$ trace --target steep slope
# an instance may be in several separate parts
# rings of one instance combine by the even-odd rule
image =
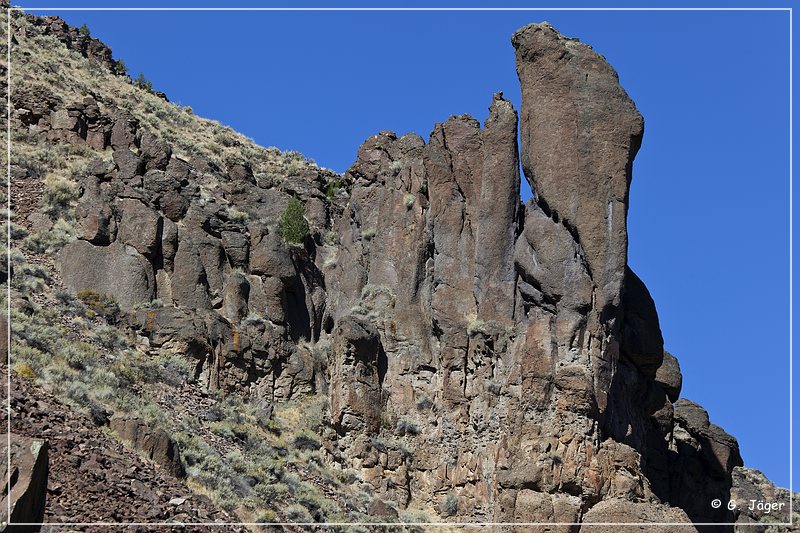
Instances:
[[[11,401],[14,431],[22,435],[44,437],[49,444],[50,464],[47,483],[47,510],[44,522],[96,522],[100,521],[149,522],[215,522],[223,524],[237,520],[213,505],[206,497],[193,494],[171,476],[99,429],[90,419],[79,416],[53,396],[12,373]],[[222,529],[240,531],[244,528],[231,527]]]
[[[174,317],[202,329],[185,328],[188,346],[176,339],[165,346],[130,332],[132,296],[143,292],[125,277],[137,274],[153,290],[155,278],[134,247],[122,244],[121,265],[91,260],[87,272],[106,277],[119,303],[96,281],[88,290],[69,292],[63,282],[64,259],[85,237],[102,244],[104,231],[121,240],[147,238],[149,216],[145,202],[171,213],[186,213],[189,194],[221,215],[234,230],[247,223],[248,214],[234,208],[227,195],[245,197],[261,184],[261,208],[280,214],[293,193],[324,198],[334,174],[321,169],[298,154],[257,147],[251,141],[215,123],[201,119],[107,69],[116,62],[101,62],[84,51],[101,45],[83,46],[87,38],[57,19],[17,15],[14,20],[12,97],[14,101],[12,144],[12,365],[17,375],[46,387],[101,427],[125,428],[124,420],[136,419],[149,428],[166,430],[178,444],[189,490],[208,495],[238,520],[257,521],[370,520],[366,514],[372,497],[351,482],[352,472],[327,470],[319,454],[320,401],[308,395],[277,406],[219,394],[208,365],[199,367],[191,354],[207,342],[205,321],[233,339],[228,323],[215,312],[191,309]],[[101,172],[114,161],[110,143],[125,142],[128,124],[142,134],[146,125],[163,135],[184,130],[179,143],[193,151],[182,157],[179,147],[168,146],[171,173],[184,156],[210,171],[191,184],[191,193],[181,190],[186,181],[150,200],[133,189],[143,190],[141,181],[120,191],[99,187],[103,198],[93,197],[91,172]],[[287,399],[297,387],[314,386],[314,361],[309,368],[285,372]],[[113,507],[100,507],[72,515],[69,519],[118,521],[129,515],[112,513]],[[138,211],[137,217],[115,227],[121,204]],[[226,256],[234,254],[237,233],[225,228]],[[191,259],[177,262],[178,272],[189,272],[195,252],[183,250]],[[251,328],[264,328],[268,322],[256,315],[250,317]],[[237,173],[245,187],[227,182],[227,171]],[[51,463],[64,464],[58,447],[51,450]],[[164,217],[148,229],[163,234]],[[133,171],[145,171],[132,151]],[[48,518],[62,517],[49,501]],[[226,168],[225,183],[217,182],[219,167]],[[24,424],[11,429],[24,434],[32,433]],[[297,350],[293,342],[272,350]],[[185,294],[191,294],[193,279],[187,277]],[[99,250],[103,258],[118,246]],[[166,173],[150,172],[148,180]],[[166,145],[151,135],[158,148]],[[207,373],[197,377],[196,368]]]
[[[383,131],[364,142],[352,167],[342,177],[296,155],[265,148],[167,101],[145,83],[133,84],[104,45],[57,19],[18,15],[12,20],[12,362],[17,375],[55,390],[97,425],[119,434],[158,463],[160,457],[136,435],[157,433],[178,450],[159,469],[180,477],[242,520],[279,521],[633,522],[687,524],[655,527],[656,531],[703,530],[696,524],[788,519],[788,509],[768,515],[712,506],[712,500],[788,497],[743,467],[736,440],[710,421],[702,407],[680,397],[681,377],[677,359],[665,351],[654,303],[642,281],[627,266],[627,211],[632,162],[642,141],[643,120],[607,62],[587,45],[564,37],[546,23],[527,25],[512,36],[523,99],[519,115],[498,92],[483,126],[470,116],[455,116],[434,127],[429,139]],[[519,200],[519,162],[536,197],[523,206]],[[620,527],[561,525],[550,530],[603,531]],[[20,424],[21,434],[47,436]],[[50,501],[47,517],[61,516]]]

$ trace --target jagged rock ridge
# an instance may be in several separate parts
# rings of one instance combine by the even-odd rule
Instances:
[[[57,262],[64,284],[72,290],[111,294],[125,312],[129,325],[153,347],[180,351],[196,363],[196,375],[204,386],[274,404],[310,395],[327,396],[329,424],[323,436],[325,457],[332,468],[353,468],[392,509],[425,508],[443,518],[503,522],[686,522],[731,522],[744,515],[708,505],[716,497],[728,502],[740,459],[736,440],[711,423],[702,407],[680,398],[681,376],[677,359],[665,352],[655,305],[645,285],[627,265],[627,212],[632,163],[643,136],[643,120],[607,62],[587,45],[564,37],[546,23],[526,25],[512,36],[523,97],[519,118],[511,103],[496,93],[483,126],[471,116],[454,116],[434,127],[427,142],[417,135],[383,132],[364,141],[353,165],[342,177],[314,167],[301,169],[280,184],[258,178],[248,161],[229,162],[223,167],[201,154],[187,157],[136,118],[93,95],[69,104],[34,85],[11,94],[16,118],[28,132],[50,142],[78,144],[99,152],[81,180],[75,214],[77,237],[59,252]],[[311,232],[300,247],[285,243],[278,222],[292,196],[302,200]],[[519,162],[536,197],[523,206],[519,201]],[[176,475],[182,474],[166,436],[157,447]],[[81,45],[80,51],[111,68],[110,51]],[[70,46],[71,31],[54,32]]]

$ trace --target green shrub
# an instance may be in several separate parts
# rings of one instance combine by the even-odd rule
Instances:
[[[40,312],[40,316],[33,319],[22,313],[12,311],[11,324],[13,338],[24,342],[30,347],[44,353],[54,353],[63,336],[64,332],[59,328],[53,326],[46,323],[46,321],[52,319]]]
[[[113,63],[112,72],[117,75],[126,75],[128,71],[127,65],[125,63],[121,58]]]
[[[312,433],[308,431],[304,431],[294,437],[293,444],[294,448],[301,451],[312,451],[319,450],[322,445],[316,436]]]
[[[416,406],[417,410],[423,411],[428,410],[433,406],[433,403],[431,399],[427,397],[423,397],[423,398],[417,401]]]
[[[259,513],[256,517],[255,522],[265,524],[273,523],[277,523],[281,521],[279,516],[273,511],[269,510],[266,510]]]
[[[160,381],[174,387],[194,381],[195,363],[180,354],[172,352],[158,354],[154,359],[159,367],[158,377]]]
[[[467,331],[468,335],[472,337],[481,334],[486,334],[486,330],[487,326],[483,320],[476,318],[468,323],[467,327]]]
[[[428,186],[427,182],[425,182],[419,187],[418,192],[426,198],[428,198]]]
[[[418,435],[420,432],[419,426],[413,421],[406,418],[401,418],[398,422],[395,430],[397,434],[402,435]]]
[[[15,266],[11,282],[12,287],[24,293],[38,293],[45,289],[50,278],[46,270],[41,266],[25,262]]]
[[[79,32],[82,38],[89,38],[90,36],[90,29],[88,28],[87,24],[84,23],[79,29]]]
[[[234,223],[241,224],[246,224],[249,219],[249,215],[247,212],[239,210],[232,206],[228,206],[226,209],[226,214],[229,220]]]
[[[89,365],[93,364],[98,357],[96,349],[92,346],[83,342],[67,343],[62,350],[61,355],[70,367],[77,370],[84,370]]]
[[[286,499],[290,494],[288,486],[283,483],[260,483],[255,485],[254,491],[265,500],[272,502]]]
[[[100,344],[103,347],[111,351],[121,351],[130,347],[130,343],[126,337],[116,327],[105,325],[98,327],[94,332],[94,336]]]
[[[53,254],[57,252],[68,243],[75,239],[75,230],[70,223],[60,217],[55,223],[50,230],[36,232],[27,236],[24,241],[24,245],[25,249],[34,253],[42,253]]]
[[[367,228],[363,230],[362,229],[361,236],[365,241],[370,241],[375,237],[376,233],[376,232],[375,228]]]
[[[294,244],[302,244],[309,235],[310,229],[308,224],[304,217],[304,207],[302,203],[299,199],[293,197],[289,200],[288,204],[281,217],[280,222],[280,232],[282,237],[287,243]]]
[[[153,93],[154,91],[153,87],[152,82],[145,77],[143,73],[140,73],[137,78],[133,82],[135,86],[148,92]]]
[[[82,290],[77,293],[77,297],[87,306],[91,314],[103,317],[110,321],[115,321],[120,312],[119,306],[112,296],[94,291],[90,290]]]
[[[259,327],[264,325],[267,321],[264,317],[259,314],[254,312],[250,312],[241,322],[242,327]]]
[[[458,510],[459,502],[459,498],[456,493],[451,491],[445,497],[442,503],[442,511],[445,516],[451,516],[457,514]]]
[[[392,161],[389,166],[392,176],[397,176],[401,171],[403,167],[402,162],[398,161]]]
[[[422,526],[413,524],[425,524],[430,522],[430,518],[422,511],[406,511],[401,513],[399,518],[402,523],[406,524],[405,528],[412,533],[424,533],[427,529]]]
[[[289,522],[302,523],[308,523],[313,522],[313,518],[307,509],[303,506],[298,504],[294,504],[286,508],[285,513],[286,520]]]
[[[333,200],[341,186],[340,180],[336,179],[332,179],[327,182],[326,191],[326,196],[329,200]]]
[[[36,380],[37,375],[33,368],[28,363],[24,362],[16,362],[13,366],[15,372],[21,377],[30,381]]]
[[[51,174],[44,179],[45,185],[42,197],[43,207],[44,212],[54,219],[61,217],[65,218],[70,215],[70,211],[78,197],[79,191],[77,184],[65,178]]]

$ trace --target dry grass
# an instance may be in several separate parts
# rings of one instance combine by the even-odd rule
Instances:
[[[282,151],[273,147],[266,148],[258,145],[251,139],[216,121],[198,117],[188,108],[175,103],[166,102],[157,96],[130,83],[127,77],[114,75],[75,52],[69,50],[54,37],[34,34],[24,37],[22,29],[31,25],[19,14],[12,20],[12,30],[19,44],[12,49],[12,88],[24,84],[43,84],[66,103],[73,102],[85,96],[94,95],[98,99],[101,110],[106,113],[113,109],[125,110],[145,127],[171,143],[176,156],[187,159],[195,155],[204,156],[223,170],[233,163],[249,162],[258,181],[273,185],[304,170],[316,170],[321,168],[297,151]]]

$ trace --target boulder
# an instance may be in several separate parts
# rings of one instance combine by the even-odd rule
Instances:
[[[159,247],[161,237],[162,219],[158,213],[141,202],[134,199],[124,198],[117,201],[118,209],[121,215],[117,237],[120,242],[131,246],[146,257],[153,258]]]
[[[655,382],[661,385],[671,402],[676,402],[679,398],[682,386],[682,376],[678,360],[673,355],[664,350],[663,361],[656,372],[655,377]]]
[[[141,130],[139,133],[139,147],[142,160],[144,161],[146,170],[164,170],[166,169],[172,153],[170,145],[159,137],[147,130]]]
[[[682,427],[699,445],[703,460],[708,470],[729,480],[735,466],[743,466],[743,461],[741,457],[737,440],[726,432],[719,426],[710,422],[708,414],[701,406],[682,397],[674,404],[674,416],[676,423]]]
[[[166,176],[172,184],[173,188],[176,190],[189,183],[189,177],[192,170],[192,166],[189,163],[178,157],[171,157],[166,168]]]
[[[167,218],[174,221],[179,221],[186,213],[190,205],[190,201],[185,196],[178,192],[174,191],[168,191],[161,196],[158,201],[159,207]]]
[[[124,180],[129,180],[136,176],[141,176],[144,172],[144,165],[140,157],[127,148],[120,148],[113,152],[112,157],[117,169],[117,178]]]
[[[521,522],[559,523],[563,524],[577,522],[580,515],[581,502],[580,498],[566,494],[549,494],[527,489],[522,489],[517,493],[514,506],[514,522]],[[573,527],[564,525],[551,528],[552,533],[570,533]]]
[[[44,519],[49,466],[47,441],[35,439],[11,433],[0,435],[0,446],[3,450],[2,456],[8,459],[1,462],[0,471],[1,479],[10,481],[10,492],[7,492],[6,482],[4,481],[3,499],[0,503],[0,531],[19,532],[32,532],[41,530],[39,526],[17,526],[7,527],[8,522],[17,523],[42,523]]]
[[[310,198],[305,204],[305,217],[309,224],[312,231],[319,232],[325,229],[328,223],[329,215],[327,205],[320,198]]]
[[[224,283],[222,315],[232,322],[237,323],[242,319],[248,315],[248,301],[250,290],[250,285],[245,275],[240,272],[232,272],[226,279]]]
[[[128,150],[133,144],[135,140],[135,133],[136,129],[135,122],[128,117],[120,115],[114,119],[113,125],[111,130],[110,141],[111,146],[116,150],[121,149]]]
[[[629,533],[645,531],[655,533],[697,533],[697,529],[693,525],[683,510],[658,503],[644,502],[633,502],[623,499],[609,499],[597,503],[583,515],[582,522],[588,523],[580,526],[579,532],[598,533]],[[616,525],[618,524],[632,524],[630,525]]]
[[[332,425],[341,435],[355,430],[370,433],[377,432],[381,423],[382,390],[381,359],[387,357],[383,353],[379,335],[374,326],[360,319],[350,316],[345,316],[340,319],[334,331],[333,345],[329,356],[330,382],[330,413]]]
[[[116,241],[108,246],[95,246],[85,240],[77,240],[66,245],[57,256],[63,282],[72,292],[91,291],[112,296],[122,309],[129,310],[138,304],[149,303],[155,296],[155,279],[152,265],[134,248]]]
[[[699,405],[685,398],[681,398],[675,402],[674,409],[674,413],[675,419],[691,433],[697,434],[708,429],[710,424],[708,413]]]
[[[113,160],[113,153],[112,155],[112,159],[96,158],[90,161],[87,165],[87,173],[90,175],[101,177],[111,173],[116,168],[116,164]]]
[[[250,227],[251,240],[249,260],[250,272],[254,274],[278,278],[284,281],[293,280],[297,275],[288,247],[277,231],[268,230],[253,223]]]
[[[368,507],[367,512],[370,517],[381,518],[386,518],[391,521],[397,519],[399,515],[396,509],[383,500],[376,498],[371,501]]]
[[[180,230],[177,251],[174,258],[174,269],[172,277],[172,294],[175,305],[192,309],[207,309],[212,307],[208,291],[209,289],[207,277],[204,266],[197,249],[188,238],[180,238],[181,232]]]
[[[299,395],[304,394],[306,395],[315,393],[315,366],[314,359],[310,351],[302,347],[299,347],[289,355],[287,363],[282,369],[279,375],[276,375],[273,394],[275,399],[284,401],[292,399]]]
[[[254,184],[256,183],[252,169],[247,162],[233,164],[228,170],[228,175],[233,182],[242,181]]]
[[[79,127],[79,120],[75,113],[71,113],[68,109],[60,109],[51,113],[50,118],[51,129],[62,130],[77,131]]]
[[[247,236],[239,232],[233,231],[222,231],[221,236],[222,245],[231,267],[244,269],[248,266],[249,248],[249,242]]]
[[[75,217],[80,229],[78,237],[97,245],[108,245],[115,239],[117,232],[117,224],[112,210],[108,203],[101,198],[94,196],[89,196],[81,199],[75,209]]]
[[[160,465],[173,476],[180,478],[184,477],[185,473],[177,444],[166,432],[161,429],[148,426],[140,419],[119,417],[111,420],[109,427],[123,440],[128,442],[135,449],[141,452],[149,459]]]
[[[719,426],[711,423],[705,435],[706,439],[703,448],[703,450],[710,465],[727,476],[730,476],[734,468],[744,466],[740,452],[737,439],[726,432]]]

